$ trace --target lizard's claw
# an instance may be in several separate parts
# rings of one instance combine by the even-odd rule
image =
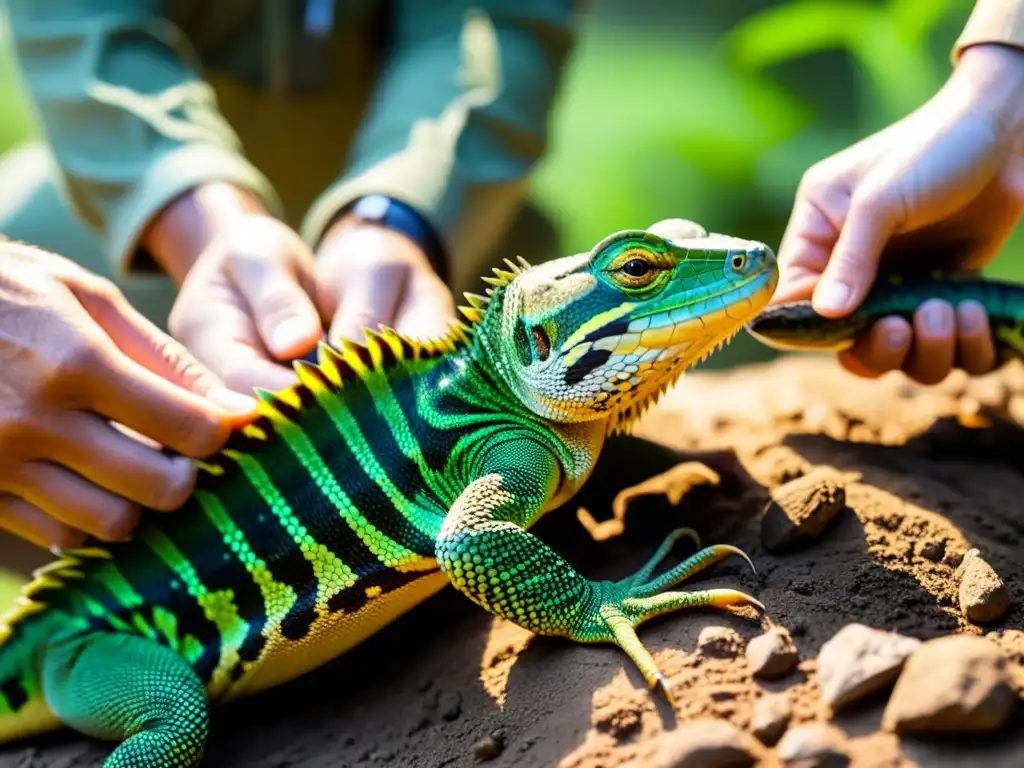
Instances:
[[[660,687],[671,704],[672,698],[667,682],[650,653],[639,640],[635,630],[642,623],[657,616],[682,609],[708,606],[724,609],[734,605],[750,605],[763,612],[764,605],[751,596],[737,590],[722,588],[688,592],[668,590],[727,557],[735,555],[743,558],[756,574],[753,564],[747,555],[736,547],[723,544],[705,547],[662,575],[652,579],[651,575],[679,538],[694,535],[690,529],[681,528],[670,534],[649,561],[634,574],[617,582],[603,582],[595,585],[601,592],[598,616],[584,621],[582,630],[576,633],[575,639],[584,642],[610,641],[620,646],[635,664],[652,690]]]

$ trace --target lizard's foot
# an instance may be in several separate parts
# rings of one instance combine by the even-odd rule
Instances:
[[[625,516],[632,501],[642,496],[664,495],[672,506],[677,506],[685,495],[694,487],[700,485],[717,485],[720,481],[720,475],[702,462],[692,461],[678,464],[664,472],[649,478],[640,483],[622,490],[615,496],[612,505],[613,515],[611,519],[598,522],[587,509],[581,507],[577,511],[577,518],[595,541],[602,541],[621,534],[625,528]]]
[[[638,638],[634,629],[644,622],[659,615],[683,609],[709,606],[724,609],[734,605],[750,605],[764,612],[764,606],[756,599],[740,591],[723,588],[691,592],[667,591],[714,564],[732,555],[741,557],[756,571],[748,556],[736,547],[722,544],[706,547],[660,576],[650,577],[681,536],[697,537],[691,529],[682,528],[672,532],[647,563],[634,574],[617,582],[605,582],[595,585],[600,591],[600,606],[596,616],[585,622],[585,626],[575,639],[585,642],[613,642],[620,646],[635,664],[652,690],[660,686],[667,699],[673,702],[667,683],[653,658]]]

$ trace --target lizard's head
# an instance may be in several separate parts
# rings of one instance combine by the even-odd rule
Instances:
[[[561,421],[584,421],[608,417],[611,430],[630,423],[689,367],[729,340],[767,304],[777,285],[778,271],[774,252],[762,243],[708,233],[692,222],[672,218],[647,229],[617,232],[601,241],[588,253],[558,259],[520,272],[504,288],[499,314],[491,319],[500,326],[499,344],[488,343],[500,372],[529,408],[541,415]]]

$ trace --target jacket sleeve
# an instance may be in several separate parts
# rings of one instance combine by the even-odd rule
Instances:
[[[62,170],[70,200],[80,216],[97,231],[115,275],[153,266],[138,244],[149,222],[172,200],[189,189],[206,182],[225,181],[253,191],[277,214],[281,206],[267,179],[243,157],[238,138],[218,111],[213,90],[200,77],[196,58],[183,34],[171,23],[146,11],[148,4],[125,0],[7,0],[11,33],[22,74],[48,141]]]
[[[964,29],[953,47],[952,58],[955,63],[965,49],[973,45],[988,43],[997,43],[1024,49],[1024,0],[977,0],[973,10]]]
[[[437,4],[436,0],[398,0],[395,5],[390,52],[344,173],[313,203],[302,225],[302,234],[314,247],[335,215],[355,198],[368,194],[386,194],[417,209],[434,226],[457,273],[460,260],[473,261],[495,244],[518,209],[530,171],[547,147],[549,117],[572,41],[577,0],[462,0]]]

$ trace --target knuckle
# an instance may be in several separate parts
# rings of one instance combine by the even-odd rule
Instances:
[[[305,293],[296,285],[292,283],[281,281],[255,299],[255,310],[264,321],[271,321],[295,315],[297,311],[302,311],[304,300],[308,298]]]
[[[195,485],[196,469],[193,462],[184,462],[179,460],[174,462],[173,469],[164,480],[160,494],[153,507],[161,511],[172,511],[181,507],[190,497]]]
[[[63,388],[74,387],[84,381],[102,365],[102,359],[99,350],[93,345],[81,339],[77,339],[55,352],[48,369],[46,376],[46,383],[49,388]]]
[[[120,499],[115,503],[111,504],[95,527],[94,535],[105,541],[118,541],[126,539],[131,533],[139,521],[141,513],[139,507],[126,500]]]
[[[168,314],[168,330],[173,338],[181,341],[187,345],[189,338],[204,327],[208,327],[200,313],[196,312],[191,302],[187,300],[188,295],[187,288],[184,288]]]
[[[214,416],[203,413],[189,413],[179,420],[179,433],[178,446],[181,453],[192,458],[201,458],[206,457],[216,452],[220,446],[225,428]]]
[[[0,419],[0,454],[8,454],[15,446],[22,447],[35,442],[40,438],[41,427],[39,419],[35,417],[31,409],[19,404],[4,410]],[[5,445],[9,441],[11,445]]]
[[[70,550],[82,547],[87,543],[88,535],[84,532],[66,525],[60,525],[48,537],[50,546],[62,550]]]
[[[858,187],[851,197],[851,215],[863,216],[874,219],[889,219],[894,211],[898,206],[898,200],[892,187],[887,185],[867,184]]]
[[[76,288],[95,298],[111,303],[117,303],[123,301],[124,297],[121,291],[114,282],[105,277],[83,270],[81,274],[75,275],[74,282]]]
[[[798,197],[818,198],[832,186],[832,178],[826,162],[822,161],[813,165],[805,171],[798,185],[797,192]]]

